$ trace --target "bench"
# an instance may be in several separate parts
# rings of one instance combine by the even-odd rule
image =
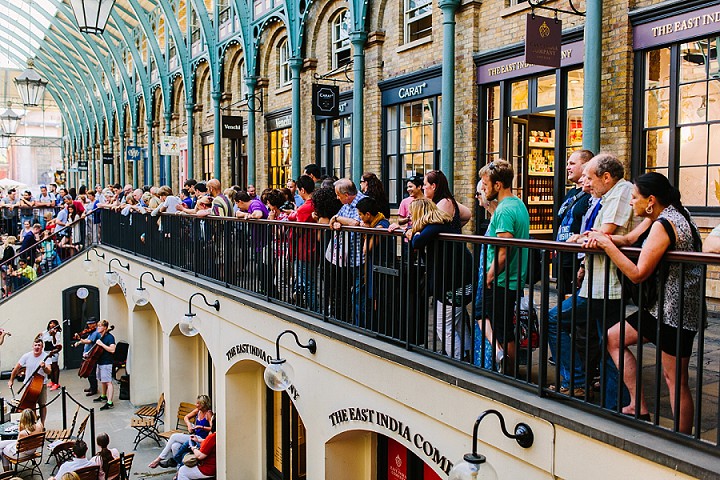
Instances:
[[[172,434],[177,433],[189,433],[184,418],[195,409],[196,409],[196,405],[191,403],[185,402],[181,402],[178,409],[177,413],[176,422],[176,426],[174,430],[167,431],[159,434],[159,435],[167,440]]]

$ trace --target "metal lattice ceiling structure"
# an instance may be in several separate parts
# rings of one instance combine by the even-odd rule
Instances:
[[[116,0],[103,35],[80,34],[70,0],[0,0],[0,65],[23,70],[28,58],[33,58],[36,70],[48,82],[48,93],[53,96],[61,110],[70,135],[83,145],[94,144],[89,138],[106,136],[113,119],[121,125],[125,123],[126,108],[130,113],[129,120],[134,129],[140,122],[152,120],[137,118],[140,104],[145,112],[153,112],[152,91],[161,89],[164,110],[154,115],[168,115],[171,109],[171,81],[179,75],[183,80],[185,98],[192,98],[194,94],[193,70],[202,61],[208,62],[213,92],[220,94],[222,55],[229,44],[239,44],[245,53],[246,67],[252,76],[256,74],[256,56],[260,46],[260,33],[268,25],[280,20],[287,29],[293,57],[301,58],[304,23],[313,0],[271,0],[269,10],[253,19],[254,0]],[[368,0],[347,0],[355,31],[363,31]],[[220,11],[232,11],[233,26],[231,34],[219,39],[219,26],[212,20],[221,18]]]

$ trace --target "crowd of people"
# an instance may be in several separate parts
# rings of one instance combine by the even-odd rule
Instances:
[[[343,227],[358,227],[405,232],[402,248],[422,259],[425,295],[415,300],[411,315],[418,317],[430,310],[440,353],[484,367],[511,372],[517,368],[516,299],[525,295],[529,249],[491,245],[481,248],[479,259],[461,242],[438,241],[439,233],[459,233],[472,216],[469,208],[455,199],[444,174],[436,170],[406,179],[407,197],[402,200],[396,219],[390,218],[390,204],[382,183],[375,173],[363,173],[359,187],[351,180],[323,176],[318,166],[311,163],[297,180],[289,180],[285,188],[256,191],[255,186],[223,188],[217,178],[202,182],[187,180],[177,196],[169,186],[137,188],[116,184],[90,192],[82,187],[78,193],[43,188],[37,200],[28,191],[17,201],[12,190],[0,203],[4,219],[16,214],[24,229],[15,233],[6,222],[7,233],[37,239],[42,229],[63,228],[84,213],[103,208],[127,215],[160,213],[324,224],[329,226],[329,237],[312,230],[300,230],[296,239],[272,247],[292,259],[292,289],[301,306],[365,327],[368,318],[378,313],[383,293],[375,267],[398,258],[394,237],[342,232]],[[662,363],[682,432],[691,429],[692,403],[686,375],[695,334],[705,325],[704,300],[699,295],[700,272],[695,266],[659,268],[663,254],[668,250],[699,251],[703,247],[696,225],[681,202],[678,190],[660,173],[643,174],[632,183],[624,179],[623,163],[612,154],[575,151],[567,161],[568,179],[574,186],[559,205],[557,241],[579,243],[589,250],[579,253],[559,252],[552,270],[558,282],[558,305],[550,310],[548,338],[551,361],[558,364],[560,384],[549,387],[561,394],[591,399],[600,382],[605,385],[603,406],[647,419],[647,406],[636,386],[637,367],[630,346],[649,341],[662,350]],[[510,163],[497,159],[480,169],[476,196],[487,217],[479,228],[486,237],[530,239],[530,218],[525,204],[513,192],[515,173]],[[623,282],[640,283],[652,277],[651,283],[663,283],[664,297],[647,299],[639,311],[625,319]],[[33,275],[37,270],[38,257],[19,257],[17,267],[7,269],[6,275]],[[73,228],[55,245],[55,249],[72,248],[79,241]],[[619,248],[630,244],[643,247],[638,261],[628,259]],[[331,265],[326,279],[318,278],[318,261]],[[713,241],[720,233],[717,228],[706,243],[706,251],[720,248]],[[97,227],[99,216],[86,214],[87,223]],[[451,258],[463,268],[447,268],[444,262]],[[267,245],[254,244],[256,258]],[[688,292],[680,312],[679,295]],[[675,403],[676,384],[681,395]],[[473,272],[467,265],[480,265]]]
[[[2,296],[8,295],[52,270],[79,251],[87,238],[91,243],[98,234],[99,213],[93,213],[99,205],[105,203],[104,193],[111,191],[98,185],[92,191],[81,185],[80,190],[59,188],[54,184],[40,186],[40,194],[34,197],[30,190],[24,190],[20,196],[16,189],[12,188],[0,194],[0,230],[2,247],[0,265],[0,270],[2,281]]]

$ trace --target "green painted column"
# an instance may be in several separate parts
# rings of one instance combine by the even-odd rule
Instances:
[[[291,72],[292,92],[292,160],[291,177],[296,180],[301,174],[301,108],[300,75],[303,62],[302,58],[296,57],[289,58],[289,64]]]
[[[355,31],[348,34],[353,48],[353,103],[352,126],[352,169],[351,176],[356,185],[360,185],[360,180],[363,173],[364,153],[364,87],[365,63],[364,48],[367,41],[367,32],[361,31]]]
[[[146,122],[147,136],[147,153],[148,157],[146,177],[148,178],[148,185],[155,185],[153,153],[153,149],[155,141],[153,134],[153,124],[152,117],[150,114]],[[143,179],[142,184],[145,185],[145,179]]]
[[[600,149],[600,129],[601,87],[602,43],[602,0],[586,0],[586,11],[584,37],[585,52],[584,67],[583,123],[583,148],[597,153]]]
[[[138,187],[138,160],[134,161],[133,162],[132,168],[133,172],[133,186],[136,190]],[[138,127],[135,125],[133,125],[132,130],[132,138],[133,146],[138,146]]]
[[[442,77],[441,148],[441,169],[447,178],[452,192],[454,181],[454,148],[455,124],[454,120],[455,100],[455,12],[460,4],[460,0],[439,0],[439,7],[443,14],[443,44]]]
[[[105,167],[103,158],[104,154],[104,142],[100,142],[98,145],[98,156],[99,154],[98,167],[99,172],[97,182],[95,183],[99,183],[103,188],[106,184],[105,173]]]
[[[172,168],[171,159],[172,158],[170,155],[166,155],[163,160],[161,155],[159,160],[164,162],[165,179],[165,184],[171,188],[172,188],[172,173],[171,166]],[[164,133],[167,137],[171,135],[171,122],[172,114],[169,110],[164,113],[164,120],[165,124]]]
[[[217,90],[211,92],[212,102],[213,100],[214,120],[214,146],[213,150],[214,154],[214,170],[213,177],[219,180],[221,179],[221,135],[222,131],[221,122],[221,111],[220,106],[221,92]]]
[[[248,184],[254,185],[256,182],[256,123],[255,114],[256,106],[255,97],[257,82],[257,77],[246,77],[245,80],[248,91],[248,99],[247,104],[248,110],[248,127],[247,148],[248,166],[247,164],[248,174]],[[248,187],[245,184],[243,188]]]
[[[108,168],[109,172],[108,177],[108,182],[114,185],[115,181],[114,160],[113,161],[113,165],[109,166]],[[114,157],[114,137],[109,135],[108,139],[108,143],[109,153],[113,155],[113,159]],[[105,186],[104,184],[103,187]]]
[[[125,139],[125,132],[124,127],[121,127],[119,133],[118,141],[119,143],[119,166],[118,164],[119,172],[119,183],[124,187],[126,183],[126,157],[125,146],[126,148]]]
[[[89,146],[88,151],[89,175],[87,183],[87,187],[89,188],[93,187],[96,180],[96,167],[95,160],[96,162],[95,153],[95,146]]]
[[[193,116],[195,104],[193,103],[186,103],[187,140],[187,172],[186,170],[187,179],[194,179],[194,116]]]

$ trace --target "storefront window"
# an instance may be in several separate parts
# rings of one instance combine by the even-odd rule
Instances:
[[[387,188],[390,204],[398,204],[402,197],[403,179],[415,175],[423,175],[428,171],[436,168],[439,161],[439,151],[438,144],[440,123],[439,122],[440,97],[436,96],[393,106],[386,107],[386,148]]]
[[[292,157],[291,150],[291,128],[276,130],[270,132],[270,143],[269,152],[270,156],[268,182],[268,188],[284,188],[287,182],[290,177]]]
[[[352,128],[352,120],[351,115],[345,115],[338,118],[319,120],[318,123],[319,147],[317,160],[323,173],[340,178],[349,178],[351,175],[352,157],[352,144],[351,140]]]
[[[643,119],[643,155],[646,171],[656,171],[665,175],[680,189],[684,204],[691,207],[702,208],[720,206],[716,193],[714,180],[718,179],[720,160],[717,138],[720,133],[720,66],[718,62],[718,39],[713,37],[681,43],[644,52],[643,56],[645,77],[643,81],[644,90]]]
[[[488,114],[486,133],[486,158],[488,163],[492,161],[500,158],[501,142],[501,128],[500,119],[501,109],[500,86],[488,87],[486,100],[487,104],[487,116]]]
[[[206,181],[209,180],[213,177],[214,169],[214,145],[212,132],[201,132],[202,154],[202,179]]]
[[[307,478],[306,471],[306,432],[302,420],[286,392],[277,392],[266,389],[267,401],[267,433],[269,440],[268,444],[267,459],[268,480],[301,480]]]

